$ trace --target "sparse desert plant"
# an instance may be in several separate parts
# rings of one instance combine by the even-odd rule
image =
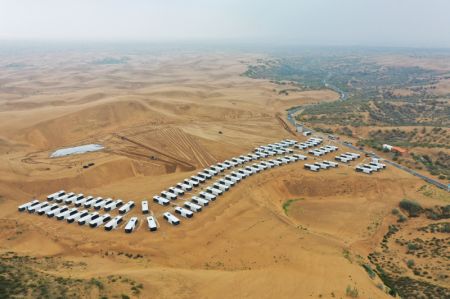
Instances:
[[[359,293],[357,288],[355,287],[352,288],[349,284],[346,289],[346,296],[353,298],[357,298],[359,297]]]
[[[401,200],[399,205],[401,209],[407,211],[410,217],[415,217],[419,216],[423,209],[422,208],[420,204],[415,201],[407,199],[402,199],[404,200]]]
[[[407,261],[407,265],[409,269],[410,268],[414,267],[415,263],[414,260],[411,259]]]
[[[391,212],[393,215],[398,215],[399,214],[399,210],[397,208],[393,208]]]

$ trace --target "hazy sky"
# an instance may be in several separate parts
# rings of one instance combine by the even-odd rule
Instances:
[[[216,41],[220,40],[312,45],[356,45],[450,47],[450,0],[0,0],[0,39],[46,39],[84,40],[183,41]]]

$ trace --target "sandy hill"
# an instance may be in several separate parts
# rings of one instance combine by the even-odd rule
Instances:
[[[294,136],[283,127],[276,115],[292,105],[338,98],[332,91],[322,91],[291,94],[288,100],[281,99],[270,82],[240,76],[254,56],[212,55],[132,56],[126,64],[110,65],[89,65],[86,61],[95,61],[90,54],[78,54],[68,57],[55,57],[53,61],[41,61],[31,56],[26,58],[30,69],[14,70],[0,69],[1,86],[0,115],[0,248],[3,262],[11,264],[22,259],[12,258],[5,252],[36,258],[26,262],[30,269],[46,277],[49,287],[59,283],[54,277],[65,280],[66,296],[96,297],[125,295],[142,298],[342,298],[349,294],[347,288],[357,289],[360,298],[388,298],[379,279],[372,279],[361,265],[380,242],[387,225],[396,220],[389,217],[401,198],[411,197],[428,205],[439,204],[448,199],[430,198],[419,191],[424,182],[392,168],[371,177],[357,174],[349,167],[317,173],[306,172],[300,164],[289,165],[248,178],[192,219],[174,228],[160,218],[164,208],[151,204],[151,208],[160,221],[160,231],[151,234],[143,226],[129,236],[121,230],[111,232],[58,222],[54,219],[17,213],[17,205],[35,196],[40,198],[59,189],[139,202],[195,173],[207,165],[251,151],[255,146],[290,138],[304,141],[304,137]],[[49,158],[54,149],[97,142],[105,146],[104,151],[58,158]],[[95,163],[91,168],[82,168],[89,162]],[[448,286],[448,281],[438,282]]]

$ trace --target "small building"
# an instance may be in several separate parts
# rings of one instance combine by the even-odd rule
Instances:
[[[390,151],[392,150],[393,146],[387,144],[383,144],[382,147],[382,148],[387,150]]]
[[[396,152],[400,154],[406,154],[407,152],[407,150],[397,146],[393,146],[391,150],[392,152]]]

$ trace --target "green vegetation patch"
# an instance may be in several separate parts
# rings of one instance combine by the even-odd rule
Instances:
[[[303,200],[303,198],[296,198],[294,199],[289,199],[284,202],[282,206],[284,211],[287,216],[288,214],[289,209],[292,204],[301,200]]]

